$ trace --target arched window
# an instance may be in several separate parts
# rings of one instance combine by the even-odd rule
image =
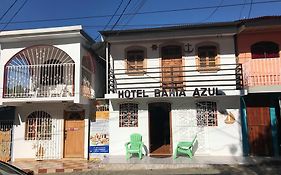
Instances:
[[[251,51],[252,59],[265,58],[279,58],[279,47],[277,43],[267,41],[263,41],[261,42],[256,43],[251,46]]]
[[[197,58],[196,60],[197,70],[202,71],[213,71],[218,69],[219,68],[218,64],[219,64],[218,48],[217,44],[207,44],[203,45],[201,44],[197,47],[196,52],[197,50]]]
[[[146,52],[145,48],[141,47],[131,47],[126,49],[126,67],[127,73],[131,74],[132,73],[137,75],[142,74],[144,73],[145,69],[145,62]]]
[[[28,140],[49,140],[51,139],[52,131],[52,120],[51,116],[47,113],[43,111],[36,111],[32,113],[27,117],[26,122],[25,139]]]
[[[51,88],[46,88],[46,86],[51,86],[59,84],[70,85],[74,85],[74,79],[75,65],[74,61],[67,53],[60,49],[56,47],[47,45],[38,45],[34,46],[28,47],[15,54],[5,65],[4,70],[4,97],[25,97],[36,96],[36,95],[41,97],[46,96],[50,94],[45,92]]]

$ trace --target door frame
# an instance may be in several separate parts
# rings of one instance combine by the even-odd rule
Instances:
[[[65,146],[66,148],[65,139],[65,133],[66,135],[65,129],[66,129],[65,127],[67,119],[67,114],[74,112],[77,112],[83,115],[82,116],[83,119],[81,119],[84,123],[84,128],[85,126],[85,110],[77,111],[70,111],[64,110],[64,120],[63,124],[64,122],[63,129],[63,158],[68,158],[65,155]],[[83,152],[83,157],[80,158],[84,158],[85,146],[85,129],[83,129],[83,148],[82,146]]]
[[[152,155],[153,157],[153,153],[151,154],[150,150],[151,140],[150,131],[151,133],[150,128],[150,119],[151,117],[150,112],[150,108],[153,107],[153,106],[158,104],[163,105],[163,104],[168,106],[168,108],[169,114],[168,112],[169,118],[169,124],[170,140],[170,146],[169,148],[170,152],[166,155],[171,155],[172,157],[173,153],[173,142],[172,125],[171,104],[170,102],[153,102],[148,104],[148,129],[149,133],[148,131],[148,136],[149,152],[148,152],[150,156]]]

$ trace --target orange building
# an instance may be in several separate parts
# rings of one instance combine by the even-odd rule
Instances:
[[[244,147],[250,155],[266,155],[268,156],[279,155],[280,145],[280,129],[279,125],[280,121],[280,111],[281,83],[281,53],[280,49],[281,43],[281,16],[269,16],[243,20],[239,21],[238,33],[236,36],[236,49],[238,57],[238,62],[242,63],[243,71],[244,86],[248,91],[248,95],[242,98],[242,109],[244,109],[244,141]]]

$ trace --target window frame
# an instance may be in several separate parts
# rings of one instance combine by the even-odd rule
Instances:
[[[280,51],[279,44],[271,41],[259,41],[261,42],[257,42],[251,45],[251,59],[259,59],[276,58],[280,58]],[[258,46],[260,48],[262,48],[263,54],[259,54],[259,53],[256,52],[258,49],[257,50]],[[278,53],[268,53],[265,51],[270,51],[268,50],[273,50],[277,52]],[[255,52],[257,53],[254,53],[254,49],[255,51]],[[269,47],[272,46],[272,48]],[[271,54],[272,56],[269,55]],[[274,48],[275,47],[277,48]]]
[[[200,102],[196,102],[196,116],[197,126],[202,127],[213,127],[218,126],[218,117],[217,102],[211,101],[198,101]],[[201,116],[198,115],[202,115],[199,110],[206,110],[202,112],[204,113],[204,117],[202,121],[201,119],[203,118],[200,118]],[[211,115],[213,117],[210,117],[210,115],[206,114],[205,113],[207,113],[208,112],[214,113]],[[208,108],[209,107],[211,108]]]
[[[52,138],[52,118],[50,114],[44,111],[34,111],[28,115],[26,119],[25,130],[25,140],[51,140]],[[40,121],[40,119],[47,119],[47,121]],[[44,131],[44,130],[49,132],[43,132],[43,134],[39,132]],[[47,125],[42,125],[42,123],[46,124],[47,122]],[[45,115],[44,116],[44,117],[41,116]]]
[[[202,72],[217,72],[220,68],[220,51],[219,44],[212,42],[204,42],[196,45],[196,65],[197,71]],[[201,66],[201,60],[200,56],[199,49],[203,47],[215,47],[216,56],[214,58],[214,63],[216,64],[212,65],[209,63],[211,63],[210,58],[206,56],[206,66],[204,67]],[[206,51],[204,52],[209,52],[207,51]]]
[[[144,74],[146,71],[146,63],[147,51],[145,47],[139,46],[132,46],[125,49],[125,62],[126,74],[130,76],[133,76],[144,75]],[[128,58],[128,53],[130,52],[143,52],[143,60],[139,61],[135,58],[133,65],[133,69],[130,69]],[[140,63],[142,64],[142,68],[138,68],[138,63]]]
[[[138,104],[136,103],[121,103],[123,104],[119,104],[119,127],[123,127],[121,128],[128,127],[138,127]],[[127,119],[127,123],[126,121]],[[128,114],[129,113],[131,114]]]

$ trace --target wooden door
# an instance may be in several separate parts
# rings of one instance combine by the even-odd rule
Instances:
[[[84,115],[84,111],[80,111],[82,112],[65,112],[64,117],[65,115],[64,130],[64,157],[67,158],[83,158],[84,156],[84,134],[85,126]]]
[[[161,49],[162,54],[162,59],[161,63],[162,75],[162,86],[164,89],[181,88],[183,87],[183,79],[182,56],[182,50],[181,46],[166,46]]]
[[[11,122],[1,122],[0,120],[1,125],[0,130],[0,160],[6,162],[10,161],[11,159],[11,147],[12,129],[13,123]]]
[[[269,156],[272,155],[272,147],[271,126],[270,128],[271,123],[270,118],[269,107],[247,107],[247,117],[248,129],[248,133],[250,148],[250,154],[253,155]]]

